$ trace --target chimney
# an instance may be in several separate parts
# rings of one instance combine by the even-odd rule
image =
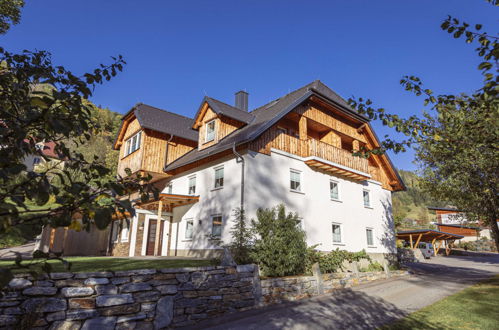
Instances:
[[[246,92],[241,90],[236,93],[235,94],[235,107],[244,111],[248,111],[248,95],[250,95]]]

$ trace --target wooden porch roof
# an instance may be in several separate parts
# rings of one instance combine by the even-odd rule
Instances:
[[[161,193],[158,200],[152,200],[145,203],[136,203],[136,207],[143,209],[152,210],[158,210],[161,201],[163,210],[172,212],[173,208],[186,205],[193,204],[199,201],[199,196],[187,195],[173,194],[169,194]]]
[[[431,243],[435,240],[454,240],[463,238],[465,236],[434,230],[428,229],[419,230],[399,231],[396,235],[397,239],[410,240],[411,236],[415,238],[418,237],[418,242],[427,242]]]

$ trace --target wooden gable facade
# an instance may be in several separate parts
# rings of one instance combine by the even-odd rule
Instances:
[[[183,138],[141,127],[140,123],[132,112],[132,113],[125,117],[116,142],[114,148],[120,151],[117,174],[124,177],[127,176],[124,169],[129,168],[133,174],[140,172],[143,174],[149,174],[153,177],[152,182],[168,177],[170,175],[163,171],[165,165],[174,161],[197,147],[197,142],[188,140]],[[135,151],[127,155],[125,151],[127,140],[139,132],[141,132],[141,136],[140,147]]]
[[[393,191],[404,190],[403,184],[398,177],[396,172],[385,155],[371,155],[369,159],[353,156],[352,152],[361,150],[362,147],[369,149],[378,148],[379,144],[369,124],[345,115],[342,111],[323,102],[317,98],[311,97],[308,102],[297,107],[256,139],[248,144],[251,150],[270,155],[272,148],[276,149],[305,158],[312,158],[305,161],[309,166],[354,180],[361,181],[371,178],[382,183],[383,188]]]
[[[206,101],[202,106],[201,110],[196,118],[194,123],[193,128],[199,131],[198,149],[201,150],[216,144],[225,137],[245,125],[246,124],[223,115],[219,115],[213,111],[210,107]],[[211,122],[212,120],[215,124],[215,135],[213,140],[207,141],[207,136],[206,131],[207,127],[207,123]]]

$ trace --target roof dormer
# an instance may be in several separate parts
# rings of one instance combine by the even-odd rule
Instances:
[[[209,97],[205,97],[202,102],[200,107],[194,119],[194,123],[192,128],[199,131],[198,149],[201,150],[216,144],[221,140],[236,130],[246,125],[252,121],[254,117],[252,114],[217,100]]]

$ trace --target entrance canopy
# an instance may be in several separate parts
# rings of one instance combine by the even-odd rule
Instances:
[[[447,256],[450,252],[450,241],[463,238],[464,236],[435,230],[427,229],[420,230],[399,231],[396,235],[397,239],[408,241],[410,242],[411,249],[417,249],[420,242],[424,242],[431,243],[433,247],[436,256],[442,244],[442,241],[445,242],[445,247]],[[436,244],[435,244],[438,240],[438,248]]]
[[[199,201],[199,196],[185,195],[173,194],[169,194],[161,193],[158,200],[151,200],[145,203],[136,202],[136,207],[141,208],[139,209],[153,210],[155,211],[161,209],[167,212],[172,212],[173,208],[186,205],[193,204]]]

